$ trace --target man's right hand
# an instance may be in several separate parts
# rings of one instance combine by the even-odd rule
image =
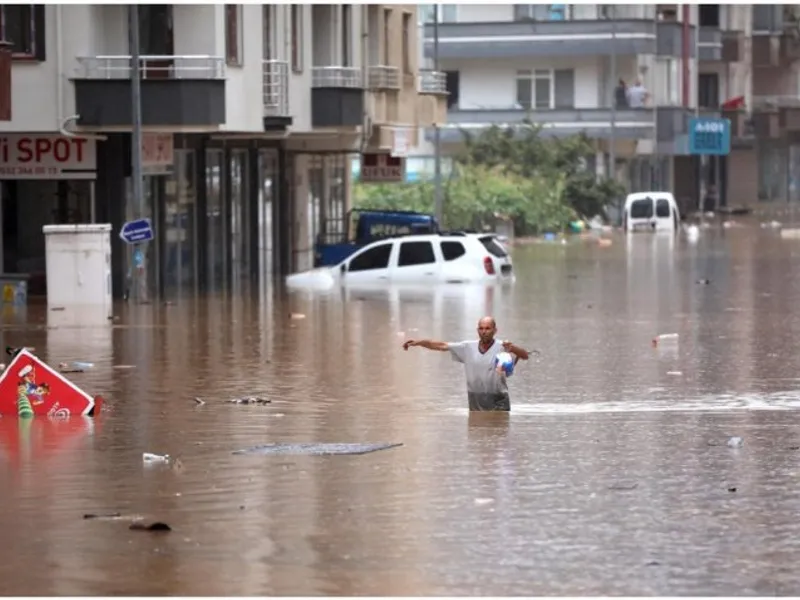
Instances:
[[[408,340],[403,343],[403,348],[406,352],[407,351],[409,347],[417,346],[417,342],[413,340]]]

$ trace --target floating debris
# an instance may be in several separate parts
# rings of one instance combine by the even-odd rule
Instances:
[[[727,442],[727,446],[730,448],[741,448],[744,442],[743,438],[736,436],[732,436]]]
[[[169,455],[159,455],[145,452],[142,456],[144,464],[164,464],[168,463],[170,459]]]
[[[206,404],[206,402],[200,398],[199,397],[195,397],[194,400],[197,405],[201,405],[201,406]]]
[[[253,396],[249,396],[247,397],[243,397],[231,399],[226,402],[233,404],[246,405],[251,404],[262,405],[271,403],[271,400],[265,398]]]
[[[140,521],[132,523],[129,527],[130,530],[138,531],[161,532],[167,532],[172,531],[172,528],[167,524],[163,522],[144,522]]]
[[[276,443],[234,451],[233,455],[314,455],[318,456],[329,455],[360,455],[401,446],[401,443]]]
[[[118,512],[113,513],[108,513],[100,514],[88,513],[83,515],[83,519],[89,520],[90,519],[109,520],[122,518],[122,514]]]

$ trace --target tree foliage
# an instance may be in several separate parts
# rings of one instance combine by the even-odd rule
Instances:
[[[598,214],[605,216],[605,208],[623,193],[622,187],[610,180],[600,180],[587,167],[595,152],[589,139],[582,135],[560,138],[543,137],[538,127],[528,123],[517,129],[493,127],[476,136],[464,131],[465,144],[462,152],[456,156],[453,173],[443,184],[444,198],[444,220],[448,228],[482,228],[489,225],[499,216],[513,219],[518,234],[537,233],[562,230],[569,221],[579,217],[589,218]],[[398,209],[432,212],[434,203],[434,185],[429,181],[413,183],[354,186],[354,207]]]

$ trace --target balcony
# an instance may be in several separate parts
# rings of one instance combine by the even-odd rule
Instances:
[[[478,22],[439,23],[439,59],[498,59],[564,56],[609,56],[615,52],[619,55],[655,54],[662,56],[680,57],[682,52],[682,25],[677,22],[655,22],[651,19],[595,19],[591,20]],[[425,24],[425,56],[430,59],[433,55],[433,24]],[[691,37],[690,52],[694,58],[694,25],[688,33]]]
[[[717,27],[711,27],[701,26],[699,31],[698,48],[699,60],[704,61],[716,62],[722,60],[723,38],[722,31]]]
[[[531,110],[511,108],[468,109],[450,110],[447,116],[447,123],[442,126],[440,132],[442,143],[460,144],[464,138],[462,131],[477,133],[492,126],[498,126],[502,128],[518,126],[527,120],[542,127],[542,134],[551,137],[565,137],[582,133],[593,139],[610,139],[612,131],[612,108],[562,108],[547,110]],[[659,151],[671,154],[680,154],[688,129],[688,118],[694,115],[680,107],[658,107],[660,108],[618,109],[615,114],[614,137],[619,140],[629,140],[658,139]],[[432,139],[432,131],[426,131],[426,139]]]
[[[797,13],[794,5],[763,5],[752,5],[752,48],[753,64],[757,66],[780,66],[800,59],[800,17]]]
[[[424,127],[440,126],[447,122],[447,99],[448,95],[446,83],[446,74],[440,71],[428,70],[420,70],[418,82],[418,103],[417,120],[419,126]]]
[[[368,86],[371,91],[399,91],[401,88],[399,70],[397,67],[382,65],[373,65],[368,67]]]
[[[265,60],[262,65],[263,97],[264,118],[264,131],[282,131],[291,125],[293,120],[289,109],[289,66],[287,61],[271,60]]]
[[[312,88],[311,92],[312,126],[326,128],[353,127],[361,126],[363,121],[365,102],[361,69],[353,67],[330,66],[312,67]]]
[[[216,127],[225,122],[225,58],[209,56],[140,56],[142,122],[143,126],[163,126]],[[80,115],[78,125],[93,127],[130,127],[132,123],[131,80],[131,56],[78,57],[79,68],[73,80],[75,91],[76,112]]]
[[[446,73],[441,71],[427,70],[420,70],[419,79],[419,86],[418,91],[420,94],[443,95],[448,95],[446,84]]]
[[[756,137],[769,138],[775,138],[780,137],[781,132],[790,132],[794,134],[800,131],[800,95],[774,95],[772,96],[754,96],[752,100],[753,123]]]
[[[744,54],[745,36],[743,31],[722,31],[722,62],[731,63],[739,62],[744,60]]]

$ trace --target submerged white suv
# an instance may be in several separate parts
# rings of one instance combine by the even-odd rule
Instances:
[[[287,285],[291,287],[317,286],[321,284],[339,282],[343,284],[380,283],[470,283],[512,281],[514,277],[511,258],[494,234],[443,233],[434,234],[411,235],[375,241],[362,248],[336,266],[291,275],[286,278]]]

